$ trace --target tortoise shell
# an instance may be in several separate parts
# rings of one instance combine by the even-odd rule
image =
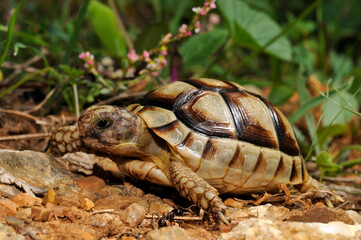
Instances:
[[[302,183],[307,174],[297,141],[292,128],[285,116],[269,102],[260,96],[245,89],[236,83],[211,79],[192,79],[184,81],[178,81],[159,88],[147,94],[140,104],[131,105],[127,108],[141,117],[155,134],[167,142],[175,158],[185,162],[190,168],[222,193],[228,192],[237,194],[262,191],[275,189],[281,183],[296,185]]]

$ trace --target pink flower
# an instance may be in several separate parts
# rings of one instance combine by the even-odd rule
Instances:
[[[179,32],[182,33],[186,33],[187,31],[187,25],[186,24],[182,24],[180,28],[179,27]]]
[[[211,9],[215,9],[216,7],[216,3],[215,5],[216,0],[212,0],[210,3],[210,7]]]
[[[200,30],[201,25],[199,21],[197,21],[195,25],[196,28],[194,30],[195,33],[199,33],[201,29]]]
[[[164,45],[162,45],[160,49],[161,56],[162,55],[164,56],[167,55],[167,47]]]
[[[127,56],[130,62],[134,62],[138,60],[139,59],[139,55],[137,54],[136,53],[134,49],[129,49],[129,54],[128,52]]]
[[[85,59],[85,52],[83,52],[79,54],[78,58],[81,59]]]
[[[200,15],[204,16],[206,13],[205,9],[204,11],[203,9],[200,13]]]
[[[147,51],[143,51],[143,57],[145,58],[149,58],[150,56],[149,52]]]
[[[185,34],[188,36],[191,36],[192,34],[193,33],[189,31]]]
[[[147,51],[143,51],[143,54],[142,54],[145,59],[146,63],[147,62],[151,61],[149,52]]]
[[[163,45],[164,44],[168,43],[170,39],[172,36],[172,35],[173,34],[169,33],[165,35],[161,41]]]
[[[154,76],[158,76],[159,75],[158,72],[152,72],[153,77]]]
[[[78,58],[83,60],[85,62],[84,64],[84,68],[89,69],[91,69],[95,67],[94,56],[95,55],[92,55],[88,50],[87,52],[83,52],[78,55]]]

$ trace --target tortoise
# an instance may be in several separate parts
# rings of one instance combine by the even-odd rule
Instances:
[[[212,79],[201,78],[173,82],[148,93],[138,104],[132,104],[125,108],[106,105],[89,107],[75,125],[53,128],[51,147],[53,152],[63,154],[76,151],[99,152],[112,157],[117,163],[119,170],[126,176],[158,184],[175,187],[181,195],[206,210],[219,216],[222,221],[229,223],[223,214],[226,208],[218,194],[245,194],[276,190],[280,184],[292,184],[302,192],[320,188],[320,183],[310,177],[306,169],[304,160],[301,155],[300,148],[291,125],[281,111],[259,95],[248,90],[237,83]]]

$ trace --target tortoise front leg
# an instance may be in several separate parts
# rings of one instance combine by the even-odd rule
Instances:
[[[218,196],[219,195],[218,191],[203,179],[201,178],[188,167],[182,163],[178,161],[171,161],[170,166],[170,176],[172,181],[175,185],[180,194],[199,206],[199,207],[217,215],[224,223],[229,224],[228,220],[225,218],[224,214],[226,207],[223,202]]]
[[[114,159],[117,164],[118,168],[124,175],[134,179],[139,180],[145,181],[161,185],[174,187],[173,183],[169,179],[164,173],[155,163],[151,162],[131,159],[131,160],[119,157]]]

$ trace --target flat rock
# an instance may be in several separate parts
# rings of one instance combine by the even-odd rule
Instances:
[[[361,224],[353,225],[349,225],[342,222],[318,223],[289,222],[275,221],[265,219],[251,218],[241,222],[228,233],[222,233],[217,240],[251,240],[256,239],[260,240],[267,239],[288,240],[286,239],[309,240],[321,240],[325,239],[332,240],[346,240],[361,239]]]
[[[328,223],[334,221],[339,221],[348,224],[354,224],[354,220],[343,210],[339,209],[337,210],[328,208],[322,204],[316,204],[315,206],[310,209],[307,210],[291,216],[287,218],[287,221],[308,222],[313,222]]]
[[[0,183],[7,184],[13,184],[20,188],[24,189],[24,191],[32,195],[35,193],[38,194],[42,194],[52,188],[58,187],[62,184],[69,184],[73,182],[71,173],[68,169],[66,163],[50,155],[43,153],[32,151],[24,151],[0,150]]]
[[[1,184],[0,182],[0,197],[1,197],[11,198],[22,191],[19,190],[14,186],[9,185],[5,184]]]

